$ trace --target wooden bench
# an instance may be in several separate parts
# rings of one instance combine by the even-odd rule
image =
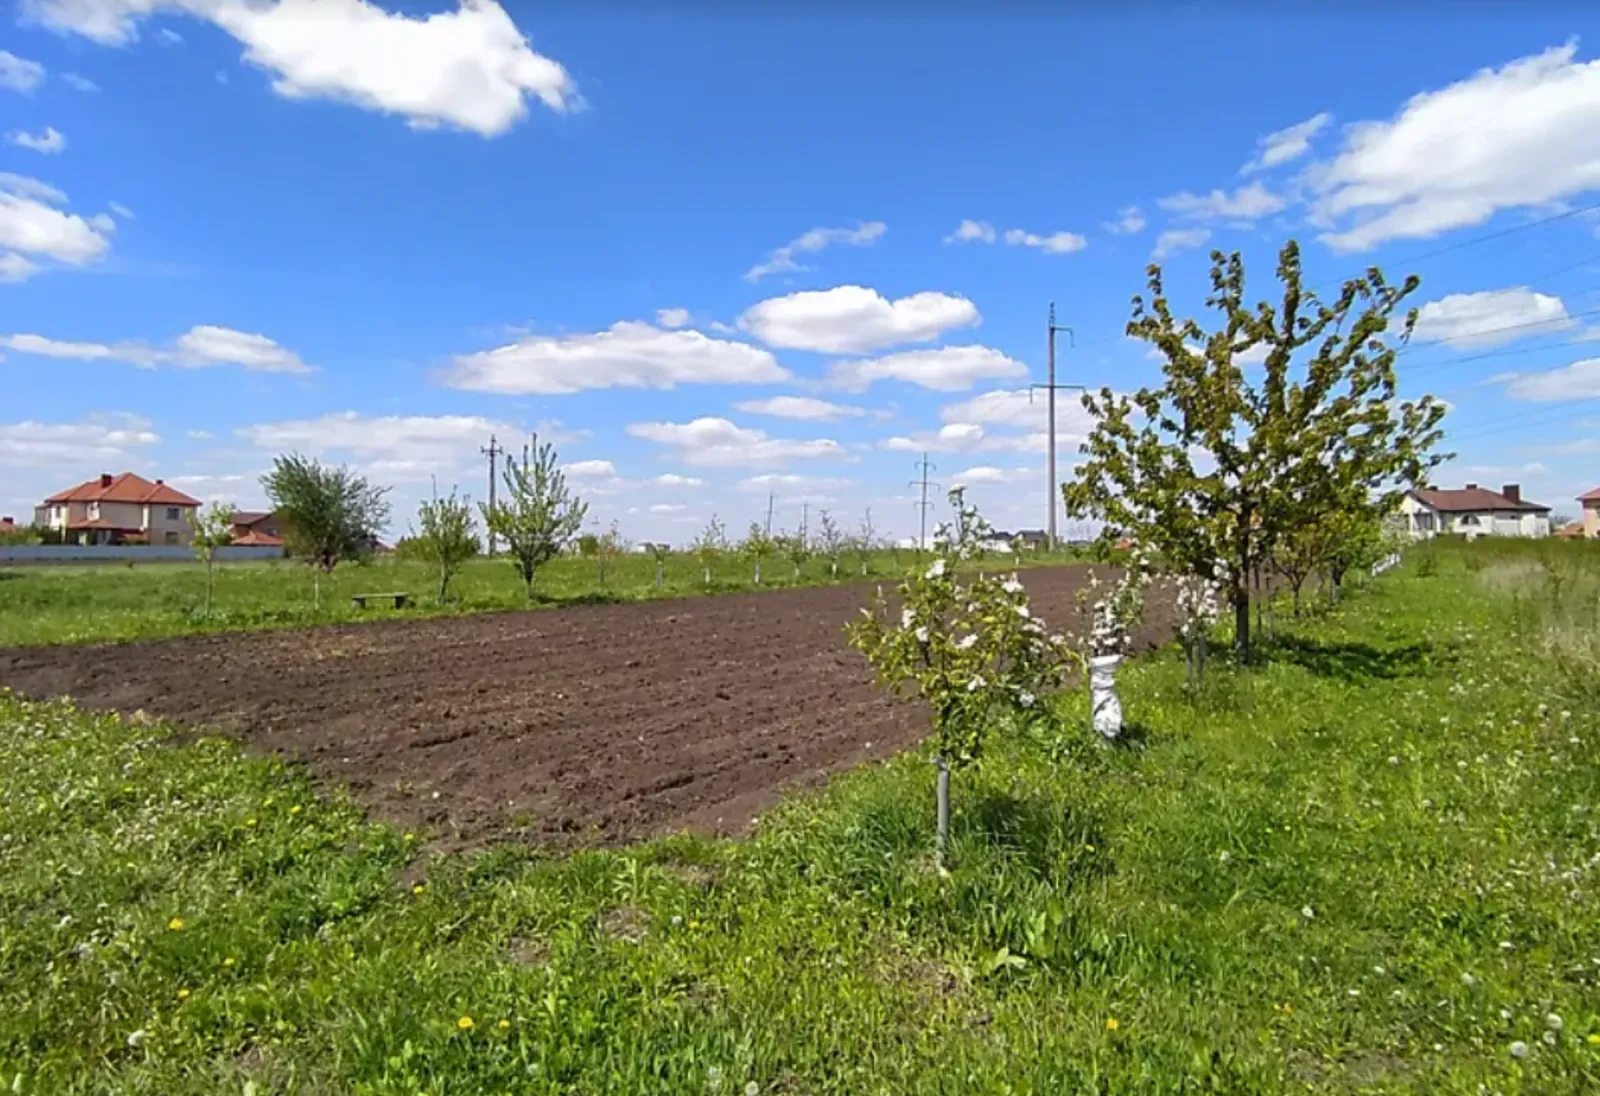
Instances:
[[[409,599],[409,594],[404,592],[390,592],[388,593],[370,593],[353,595],[351,599],[356,608],[366,609],[368,601],[391,601],[394,608],[399,609],[405,607]]]

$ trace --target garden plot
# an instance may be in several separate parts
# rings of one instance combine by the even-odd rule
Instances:
[[[235,735],[253,747],[306,763],[319,778],[343,785],[380,815],[432,833],[447,847],[474,845],[498,835],[563,844],[613,842],[682,828],[721,833],[743,827],[786,788],[901,751],[922,738],[924,714],[875,687],[865,660],[845,647],[843,626],[865,605],[871,588],[858,586],[129,643],[0,651],[0,683],[30,697],[69,695],[86,706],[136,712]],[[1079,565],[1023,572],[1034,606],[1053,627],[1073,630],[1082,619],[1076,597],[1092,569]],[[1171,634],[1166,600],[1154,599],[1146,615],[1145,645]]]

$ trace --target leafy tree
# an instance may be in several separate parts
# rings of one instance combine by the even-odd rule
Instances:
[[[931,566],[901,582],[893,602],[881,595],[848,630],[849,643],[864,653],[882,682],[897,693],[915,693],[927,703],[935,729],[937,783],[936,854],[942,870],[948,835],[950,771],[976,763],[982,757],[986,733],[1005,716],[1027,718],[1037,713],[1040,697],[1063,681],[1071,652],[1064,637],[1049,634],[1029,608],[1027,594],[1015,575],[1005,578],[979,576],[964,586],[956,581],[958,563],[974,554],[977,542],[964,539],[957,524],[941,529]],[[957,506],[969,519],[976,511]]]
[[[341,561],[366,558],[373,550],[377,533],[386,525],[389,517],[388,488],[371,486],[365,478],[347,468],[327,466],[314,459],[296,454],[277,457],[271,470],[261,478],[264,490],[282,521],[286,541],[291,553],[307,560],[313,567],[315,604],[320,606],[320,575],[332,572]]]
[[[607,589],[609,572],[616,559],[621,555],[625,548],[624,542],[617,524],[614,520],[607,530],[596,537],[594,554],[597,561],[599,582],[602,591]]]
[[[829,561],[831,578],[837,578],[840,559],[846,547],[846,538],[832,518],[828,510],[822,510],[819,515],[818,545],[824,557]]]
[[[793,567],[793,577],[797,582],[801,576],[802,567],[811,555],[811,546],[805,530],[803,529],[791,534],[781,534],[776,540]]]
[[[873,524],[870,507],[865,512],[852,545],[858,556],[860,572],[863,577],[867,575],[871,555],[877,544],[875,528]]]
[[[421,503],[418,513],[419,532],[415,532],[413,549],[417,556],[433,565],[438,575],[438,602],[445,603],[449,582],[463,564],[479,552],[479,544],[474,531],[469,498],[458,498],[453,488],[449,495],[441,498],[435,492],[432,498]]]
[[[728,549],[724,526],[714,513],[695,541],[693,548],[702,565],[704,583],[708,588],[711,584],[713,566]]]
[[[492,506],[480,507],[489,532],[507,544],[508,551],[531,600],[537,569],[561,552],[581,526],[588,507],[568,490],[552,444],[539,444],[536,434],[523,448],[520,461],[514,454],[506,454],[503,476],[503,496]]]
[[[775,550],[776,544],[773,538],[769,536],[760,522],[752,522],[741,546],[741,552],[754,563],[754,583],[759,586],[762,581],[762,561]]]
[[[1429,395],[1415,402],[1396,400],[1395,343],[1385,337],[1392,317],[1419,283],[1414,276],[1392,287],[1377,268],[1345,283],[1335,300],[1327,303],[1303,285],[1299,248],[1290,240],[1278,255],[1281,302],[1247,305],[1242,257],[1213,252],[1209,304],[1218,314],[1218,328],[1207,334],[1194,319],[1177,319],[1169,308],[1160,266],[1148,268],[1150,300],[1136,295],[1127,334],[1150,343],[1164,359],[1162,384],[1125,397],[1106,389],[1083,398],[1097,425],[1081,449],[1087,456],[1062,490],[1069,516],[1102,518],[1101,549],[1125,534],[1150,547],[1181,574],[1206,574],[1218,560],[1234,611],[1236,648],[1243,659],[1250,655],[1250,578],[1269,561],[1273,547],[1292,527],[1344,505],[1377,515],[1392,510],[1406,485],[1420,484],[1445,455],[1433,453],[1445,407]],[[1398,342],[1408,338],[1416,316],[1414,309],[1400,321]],[[1258,357],[1264,362],[1259,380],[1246,377],[1245,362]]]
[[[230,543],[232,539],[234,508],[232,504],[216,501],[203,510],[191,511],[191,547],[206,569],[206,590],[204,606],[204,614],[209,617],[212,611],[214,588],[214,563],[216,550]]]
[[[1351,571],[1374,564],[1391,549],[1384,519],[1377,519],[1369,512],[1345,510],[1326,515],[1321,522],[1328,527],[1328,548],[1324,562],[1332,598],[1337,600],[1345,578]]]

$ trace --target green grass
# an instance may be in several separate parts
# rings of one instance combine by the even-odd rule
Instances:
[[[906,1093],[1249,1092],[1580,1093],[1600,1087],[1600,700],[1542,650],[1551,618],[1530,609],[1533,586],[1492,581],[1483,560],[1445,549],[1432,578],[1407,565],[1321,618],[1279,625],[1265,665],[1244,671],[1221,665],[1197,699],[1183,693],[1181,660],[1166,654],[1129,667],[1123,694],[1139,743],[1114,750],[1088,742],[1081,694],[1062,698],[1058,729],[1002,736],[982,770],[957,774],[951,875],[930,868],[931,776],[925,757],[903,756],[787,802],[748,840],[675,839],[554,859],[518,847],[447,857],[310,789],[294,771],[222,741],[176,741],[167,729],[1,698],[0,839],[0,1088],[26,1093]]]
[[[218,564],[213,613],[204,614],[205,571],[198,563],[0,566],[0,646],[103,642],[184,634],[300,626],[395,616],[412,617],[528,608],[530,603],[511,561],[481,558],[469,562],[453,580],[446,604],[438,603],[436,573],[423,563],[383,557],[366,564],[346,564],[321,580],[321,608],[314,606],[312,575],[306,566],[291,562]],[[553,606],[860,581],[863,577],[857,556],[842,560],[836,581],[825,559],[809,559],[797,577],[789,560],[773,557],[763,562],[764,585],[755,587],[749,562],[731,554],[717,562],[708,588],[698,558],[676,553],[665,562],[662,587],[657,587],[654,559],[629,553],[613,563],[603,586],[595,560],[564,556],[539,569],[533,606]],[[866,578],[892,582],[916,559],[915,551],[877,552],[869,558]],[[401,611],[381,606],[357,610],[349,600],[353,593],[410,592],[413,604]],[[1029,555],[1027,564],[1060,563],[1075,558],[1070,552]]]

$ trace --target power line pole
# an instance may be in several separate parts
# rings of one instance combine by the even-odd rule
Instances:
[[[809,506],[809,502],[802,502],[802,516],[799,533],[801,542],[803,543],[807,542]]]
[[[918,552],[925,550],[927,545],[926,527],[928,513],[932,505],[927,498],[929,486],[940,486],[927,478],[929,471],[936,469],[936,465],[928,460],[928,454],[924,452],[921,459],[915,466],[919,469],[920,475],[918,479],[909,481],[908,486],[920,487],[920,500],[913,505],[919,510],[919,529]]]
[[[1048,375],[1047,385],[1030,385],[1030,399],[1032,389],[1043,388],[1047,390],[1047,428],[1048,440],[1047,469],[1048,480],[1047,489],[1048,520],[1047,527],[1047,547],[1053,551],[1057,546],[1057,490],[1056,391],[1061,390],[1086,390],[1082,384],[1056,384],[1056,347],[1055,336],[1058,331],[1067,332],[1070,347],[1076,345],[1072,328],[1056,323],[1055,305],[1051,301],[1047,319]]]
[[[496,437],[492,434],[488,447],[480,447],[480,452],[488,456],[489,474],[488,508],[491,513],[495,510],[496,502],[497,464],[498,457],[504,453],[503,448],[498,445]],[[489,557],[493,558],[496,553],[496,542],[494,533],[491,528],[487,533],[487,548]]]
[[[765,531],[764,535],[770,540],[774,505],[775,493],[769,493],[769,501],[766,516]]]

